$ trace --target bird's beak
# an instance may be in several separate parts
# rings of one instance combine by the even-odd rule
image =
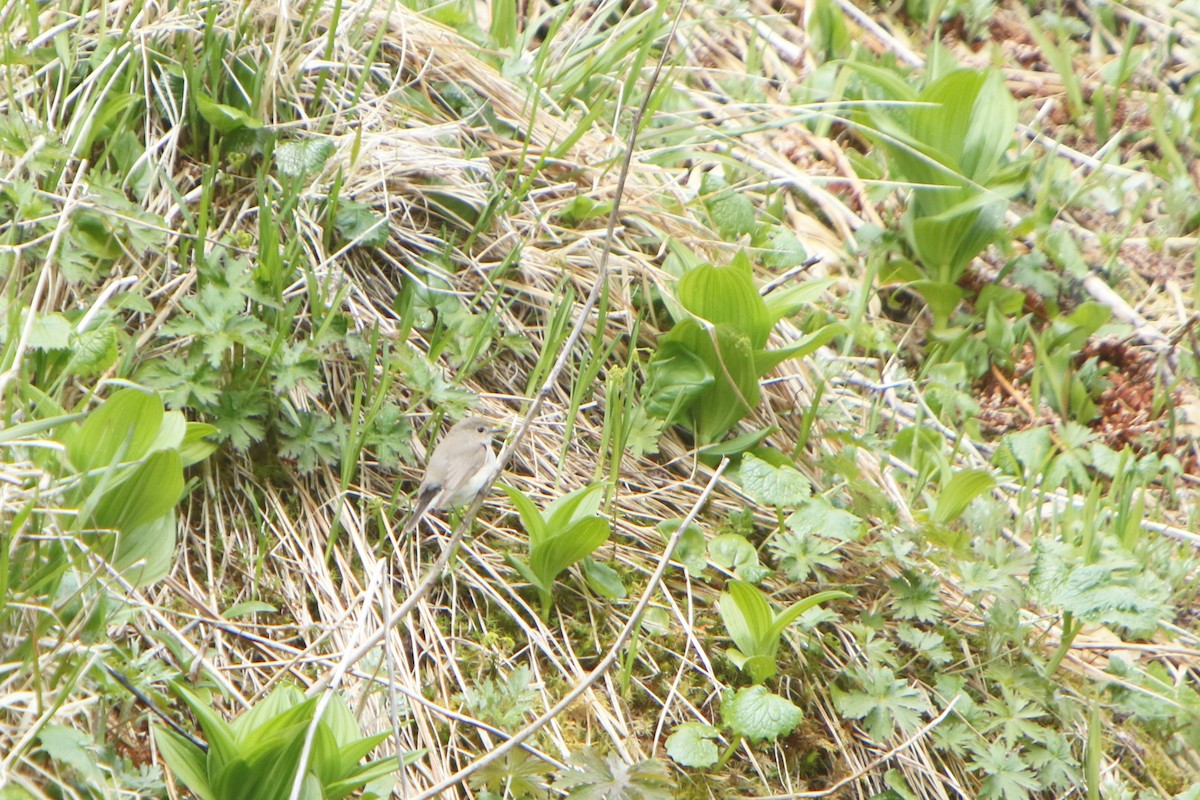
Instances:
[[[507,426],[498,425],[491,428],[490,431],[493,435],[499,435],[509,431]]]

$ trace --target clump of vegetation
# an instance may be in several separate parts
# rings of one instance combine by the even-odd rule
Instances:
[[[0,663],[0,794],[262,796],[435,797],[465,784],[478,798],[605,800],[848,793],[919,798],[952,791],[989,800],[1062,797],[1195,798],[1200,705],[1190,660],[1197,567],[1192,323],[1199,205],[1192,179],[1200,83],[1186,55],[1200,28],[1189,10],[915,1],[864,10],[813,0],[798,18],[749,5],[463,2],[362,7],[330,2],[74,6],[55,0],[0,10],[5,89],[0,117],[0,412]],[[513,422],[502,485],[419,543],[396,536],[425,453],[444,422],[473,412]]]

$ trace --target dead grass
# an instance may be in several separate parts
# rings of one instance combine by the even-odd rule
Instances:
[[[524,541],[505,499],[493,492],[461,554],[397,626],[385,623],[423,576],[443,540],[431,534],[393,546],[417,463],[398,474],[364,455],[355,481],[346,487],[335,464],[303,476],[284,469],[264,475],[248,455],[224,453],[206,463],[186,504],[179,560],[169,581],[130,596],[131,614],[103,640],[81,645],[98,662],[118,643],[220,687],[235,713],[284,680],[308,687],[337,674],[366,731],[400,727],[399,748],[426,753],[404,776],[410,798],[470,765],[505,737],[461,712],[460,695],[485,678],[529,666],[543,712],[585,679],[609,649],[662,556],[659,521],[681,517],[700,502],[710,529],[748,503],[729,482],[702,496],[712,471],[675,432],[666,433],[659,454],[624,458],[613,513],[616,534],[599,555],[618,563],[632,592],[629,601],[599,603],[571,579],[558,587],[557,603],[568,612],[543,623],[504,558]],[[242,45],[264,70],[268,110],[282,103],[302,119],[279,130],[318,130],[335,145],[335,154],[300,197],[301,209],[323,199],[340,173],[341,194],[387,215],[388,245],[326,251],[319,221],[306,218],[292,235],[303,238],[305,263],[328,289],[347,288],[343,307],[361,336],[378,329],[393,347],[425,352],[432,344],[416,329],[402,342],[394,301],[405,281],[445,280],[482,310],[499,302],[499,329],[529,339],[531,353],[502,353],[465,383],[487,414],[513,421],[528,409],[525,382],[543,346],[544,321],[565,280],[583,298],[593,288],[603,231],[556,224],[556,213],[578,194],[600,201],[613,198],[623,140],[597,125],[572,148],[535,170],[536,160],[570,135],[580,112],[543,98],[531,123],[526,92],[480,58],[479,46],[401,6],[347,6],[330,38],[328,15],[302,5],[221,5],[212,24],[236,36],[250,17],[264,39]],[[786,220],[821,262],[813,274],[834,277],[836,294],[856,292],[864,275],[848,249],[857,228],[892,212],[873,201],[846,154],[857,142],[844,130],[822,138],[789,121],[796,111],[789,91],[811,67],[800,5],[751,3],[750,15],[726,17],[718,7],[688,8],[673,47],[711,140],[690,171],[661,168],[635,156],[612,254],[607,317],[583,321],[585,337],[602,323],[606,336],[629,336],[638,315],[634,296],[646,286],[668,287],[660,244],[669,237],[716,258],[732,251],[686,203],[706,156],[744,163],[762,174],[767,187],[786,187]],[[629,694],[609,671],[527,745],[553,764],[590,744],[632,760],[663,755],[663,739],[677,721],[712,720],[728,674],[713,661],[722,635],[709,611],[718,593],[715,587],[672,568],[649,602],[671,618],[671,635],[643,638]],[[742,750],[734,778],[712,796],[803,793],[851,777],[841,796],[869,797],[885,790],[884,768],[898,768],[917,797],[970,797],[977,787],[961,761],[947,761],[923,738],[877,743],[841,719],[824,690],[795,682],[789,689],[807,702],[810,719],[801,740]],[[862,362],[824,352],[777,370],[751,423],[779,425],[772,440],[787,450],[799,435],[800,414],[826,383],[811,455],[837,452],[837,437],[929,418],[922,393],[897,363]],[[503,478],[541,503],[593,480],[606,397],[598,380],[573,415],[574,364],[553,385]],[[152,81],[147,93],[164,107],[144,133],[158,176],[142,204],[172,224],[195,210],[204,168],[180,152],[184,131],[165,85]],[[0,669],[1,750],[17,754],[47,718],[86,728],[107,712],[93,690],[34,699],[28,675]],[[174,260],[175,234],[164,250],[121,259],[111,281],[134,277],[155,312],[131,317],[131,338],[145,349],[197,277]],[[1143,295],[1125,299],[1167,337],[1194,313],[1190,270],[1151,257]],[[435,192],[483,210],[506,180],[536,174],[530,191],[465,248],[448,244]],[[202,12],[147,5],[128,25],[138,59],[169,40],[197,40]],[[416,114],[399,100],[405,91],[440,98],[449,84],[527,130],[524,138],[502,136],[476,118]],[[235,180],[213,200],[209,246],[226,237],[255,241],[259,214],[253,183]],[[872,537],[897,536],[918,511],[893,474],[902,463],[860,447],[853,454],[863,478],[893,506],[896,527],[880,526]],[[40,71],[9,70],[8,113],[68,117],[73,109]],[[344,354],[322,364],[326,392],[298,391],[294,400],[346,415],[359,366]],[[846,613],[820,645],[819,673],[834,676],[865,657]],[[51,269],[35,305],[44,310],[88,307],[99,287],[69,283]],[[748,107],[729,102],[719,81],[744,76],[748,52],[760,52],[764,102]],[[87,51],[123,16],[120,2],[63,22]],[[35,498],[36,466],[8,462],[0,505],[15,510]],[[930,564],[961,631],[988,624],[953,578]],[[849,567],[842,577],[862,591],[850,609],[866,610],[897,570],[868,575]],[[1193,635],[1181,630],[1177,640],[1137,657],[1191,670]],[[875,26],[854,31],[873,48],[911,60],[920,48]],[[64,224],[89,167],[76,161],[52,201]],[[31,757],[2,763],[10,778],[30,788],[52,783]],[[114,732],[128,752],[153,759],[144,729],[123,727]],[[1065,665],[1082,674],[1095,673],[1098,650],[1082,640]],[[1012,73],[1021,90],[1052,104],[1061,86]],[[987,466],[988,445],[966,441],[955,452],[962,468]],[[1144,247],[1160,232],[1152,218],[1126,232],[1124,249]],[[268,601],[277,611],[225,620],[221,611],[250,600]],[[803,775],[792,748],[821,751],[824,770]],[[342,90],[366,69],[387,79],[366,82],[357,98]],[[1050,114],[1030,123],[1030,136],[1057,138]],[[581,3],[567,25],[587,26],[594,9]],[[364,65],[360,42],[379,40],[376,62]],[[374,636],[384,643],[360,658],[347,658]],[[343,77],[315,98],[322,73]],[[779,586],[778,600],[805,593],[804,587]],[[785,341],[801,333],[785,322],[774,335]],[[513,249],[520,249],[517,269],[499,272]],[[396,399],[406,401],[404,376],[397,376]],[[19,164],[7,157],[0,166],[12,176]],[[899,747],[881,766],[881,746]],[[72,629],[51,651],[65,653]],[[42,10],[47,28],[61,10]],[[1146,174],[1132,152],[1128,169]]]

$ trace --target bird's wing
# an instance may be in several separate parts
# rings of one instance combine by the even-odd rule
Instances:
[[[488,448],[486,444],[479,442],[473,442],[455,448],[445,463],[446,468],[440,478],[440,488],[445,490],[435,499],[433,508],[441,508],[441,504],[454,492],[464,486],[486,462]]]

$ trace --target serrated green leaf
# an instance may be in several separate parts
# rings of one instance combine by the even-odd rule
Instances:
[[[803,712],[789,700],[769,692],[764,686],[757,685],[741,689],[723,700],[721,710],[722,719],[734,733],[752,740],[773,740],[790,733],[799,725],[803,718]]]
[[[795,467],[785,466],[774,466],[748,452],[743,458],[740,471],[743,490],[752,498],[760,503],[778,508],[798,506],[811,496],[811,484]]]
[[[332,141],[326,139],[313,138],[300,141],[292,141],[281,144],[274,149],[274,160],[281,174],[288,177],[303,177],[319,173],[336,149]]]
[[[755,583],[765,577],[767,570],[760,565],[757,551],[745,537],[737,534],[726,534],[712,538],[708,545],[709,559],[719,566],[732,570],[739,579]]]
[[[69,346],[74,329],[70,322],[58,312],[49,314],[37,314],[31,327],[28,342],[30,348],[36,350],[50,350],[65,349]]]
[[[363,247],[384,247],[389,241],[388,220],[367,205],[353,201],[343,201],[339,204],[333,224],[334,229],[346,243],[352,242]]]
[[[708,768],[717,763],[718,749],[714,740],[720,735],[715,727],[701,722],[693,721],[679,724],[667,739],[665,744],[667,755],[682,766],[697,768]]]

